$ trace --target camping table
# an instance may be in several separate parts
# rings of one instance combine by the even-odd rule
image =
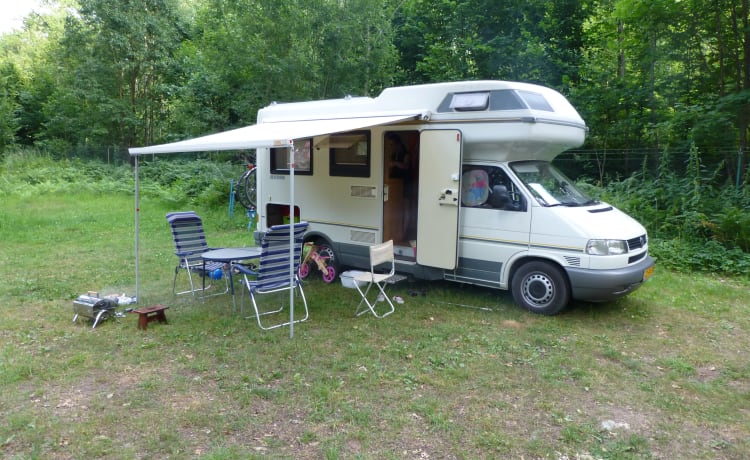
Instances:
[[[203,288],[205,293],[205,265],[206,261],[214,261],[229,264],[229,283],[234,307],[236,310],[236,304],[233,280],[233,272],[232,265],[236,262],[246,260],[259,258],[261,254],[261,247],[236,247],[234,248],[225,248],[213,250],[202,253],[204,277],[202,277],[203,281]]]

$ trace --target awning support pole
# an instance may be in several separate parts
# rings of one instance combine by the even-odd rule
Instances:
[[[139,289],[139,210],[140,203],[139,188],[139,161],[138,156],[134,156],[135,164],[134,172],[135,178],[135,203],[134,207],[135,215],[135,289],[135,300],[136,304],[140,298]]]
[[[295,242],[294,233],[295,221],[294,217],[295,213],[294,187],[295,167],[294,139],[290,139],[288,148],[289,152],[290,201],[289,220],[290,224],[289,231],[290,247],[289,245],[290,259],[289,269],[290,283],[290,287],[294,286],[295,280],[294,266],[295,262],[294,258],[295,254]],[[290,301],[290,338],[294,337],[294,299],[295,289],[289,289]]]

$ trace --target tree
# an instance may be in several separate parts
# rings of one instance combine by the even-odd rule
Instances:
[[[391,46],[390,7],[379,0],[301,0],[282,2],[271,0],[207,0],[197,8],[195,38],[182,44],[182,65],[186,68],[180,90],[180,99],[174,107],[173,131],[185,136],[220,130],[253,123],[258,109],[274,101],[293,101],[370,94],[391,83],[391,70],[396,50]]]
[[[16,140],[16,133],[19,128],[18,112],[20,105],[18,102],[18,91],[20,80],[16,70],[12,63],[5,63],[0,69],[0,153],[6,150],[6,148],[14,144]]]
[[[735,176],[734,158],[738,149],[746,150],[750,98],[746,83],[750,58],[747,0],[687,0],[683,2],[635,0],[602,0],[596,3],[585,29],[585,45],[586,55],[581,68],[581,84],[570,93],[592,128],[588,146],[600,148],[620,148],[647,147],[656,150],[671,148],[686,152],[694,144],[700,153],[703,164],[710,168],[723,164],[726,169],[725,180]],[[683,167],[679,156],[673,156],[677,161],[675,167]]]
[[[398,32],[396,43],[401,54],[400,67],[404,76],[403,80],[420,82],[486,78],[529,81],[560,88],[577,81],[582,41],[582,22],[588,3],[571,0],[535,0],[504,2],[489,0],[444,0],[437,2],[426,0],[404,1],[395,21]]]
[[[80,0],[78,15],[67,17],[61,53],[58,57],[58,64],[63,71],[63,82],[44,106],[48,119],[47,137],[68,139],[72,144],[119,145],[139,145],[153,142],[156,120],[160,118],[169,96],[167,84],[174,64],[173,53],[183,38],[185,26],[180,17],[176,0],[130,0],[115,2],[104,0]]]

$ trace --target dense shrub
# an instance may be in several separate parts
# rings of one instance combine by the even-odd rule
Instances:
[[[694,147],[686,160],[687,177],[675,175],[667,166],[671,160],[666,153],[660,160],[660,165],[654,173],[645,169],[623,180],[612,182],[602,188],[583,182],[583,187],[592,195],[616,206],[637,219],[647,228],[651,242],[650,247],[659,264],[681,270],[699,270],[748,276],[750,265],[750,194],[744,188],[738,189],[731,184],[716,184],[717,171],[707,171],[701,166],[699,152]]]
[[[7,153],[0,164],[0,193],[30,196],[48,193],[90,192],[97,193],[134,193],[134,168],[130,165],[113,165],[95,160],[67,159],[57,159],[36,150]],[[244,166],[201,158],[195,159],[170,158],[144,161],[139,165],[140,191],[143,196],[153,196],[177,204],[198,204],[203,207],[224,206],[228,203],[231,178],[236,180],[243,171]]]
[[[163,199],[177,203],[198,203],[204,206],[215,206],[224,205],[228,202],[229,196],[230,181],[239,177],[243,171],[243,166],[231,164],[227,162],[218,162],[207,159],[158,159],[145,163],[139,168],[142,186],[150,193],[155,193]]]

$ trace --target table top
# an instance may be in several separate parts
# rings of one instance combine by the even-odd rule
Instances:
[[[202,258],[206,260],[224,262],[229,262],[248,259],[259,258],[261,254],[261,247],[235,247],[233,248],[224,248],[208,251],[201,254]]]

